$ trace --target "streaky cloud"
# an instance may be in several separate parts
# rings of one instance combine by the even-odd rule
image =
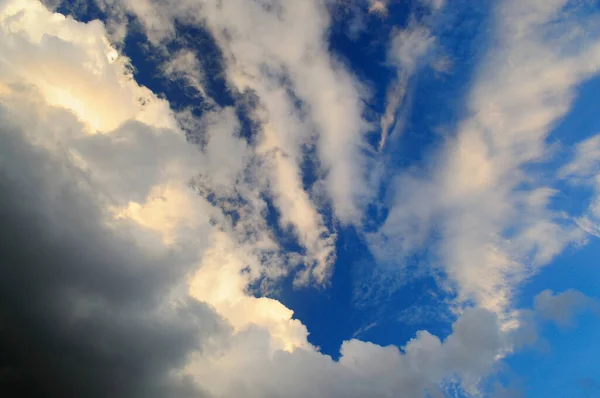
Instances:
[[[471,302],[500,314],[509,312],[514,288],[569,245],[584,239],[583,231],[560,213],[549,209],[549,202],[556,192],[552,187],[538,182],[525,171],[527,166],[544,160],[548,153],[545,141],[554,126],[570,109],[575,90],[579,85],[598,73],[600,63],[599,38],[593,35],[573,39],[573,14],[563,13],[564,1],[510,1],[497,5],[494,15],[494,47],[490,48],[477,73],[468,101],[468,117],[458,124],[455,138],[449,138],[445,147],[422,173],[411,171],[400,174],[394,184],[395,198],[387,219],[379,231],[369,237],[375,255],[383,262],[423,249],[423,245],[433,243],[436,248],[441,269],[451,278],[448,288],[457,290],[460,302]],[[566,51],[570,38],[578,41],[578,51]],[[387,242],[396,242],[401,251],[390,250]],[[434,241],[430,240],[432,235],[440,237]]]

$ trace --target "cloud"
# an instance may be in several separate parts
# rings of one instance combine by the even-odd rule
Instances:
[[[284,274],[285,259],[265,228],[261,204],[244,183],[236,187],[251,160],[244,140],[237,135],[238,123],[232,110],[225,109],[206,114],[196,125],[206,130],[208,154],[187,141],[168,105],[127,75],[128,62],[111,48],[99,21],[84,24],[47,11],[38,1],[5,2],[0,10],[0,26],[4,33],[0,45],[10,54],[19,54],[1,65],[2,149],[3,218],[5,222],[2,266],[4,273],[3,344],[14,349],[9,366],[24,379],[19,388],[33,380],[45,390],[68,396],[75,394],[71,389],[89,389],[89,395],[175,396],[198,393],[198,388],[180,373],[189,355],[200,350],[211,339],[225,339],[241,327],[229,313],[215,314],[222,296],[203,294],[204,304],[194,299],[192,278],[200,266],[210,261],[210,250],[218,250],[217,238],[223,236],[237,249],[228,255],[247,270],[242,283],[225,292],[232,301],[244,300],[247,322],[241,328],[260,327],[279,339],[278,329],[297,328],[306,346],[304,327],[291,319],[293,313],[274,300],[246,297],[246,285],[264,275],[275,278]],[[220,202],[232,191],[244,196],[241,205],[223,209],[224,203],[212,203],[197,192],[208,187]],[[231,281],[243,270],[223,266],[208,280]],[[242,212],[242,222],[233,223],[225,210]],[[39,361],[23,347],[29,344],[41,353]],[[37,61],[43,66],[43,73],[29,73]],[[47,43],[64,52],[58,59]],[[143,103],[136,101],[141,92],[145,95]],[[65,358],[64,363],[52,360],[59,356]],[[56,375],[43,372],[54,367]],[[209,266],[202,273],[209,278]]]
[[[406,29],[400,30],[395,32],[391,40],[388,58],[389,62],[397,65],[411,75],[416,68],[419,61],[430,49],[435,40],[428,28],[418,24],[417,22],[412,21]]]
[[[574,318],[583,312],[589,309],[595,310],[596,312],[600,310],[600,306],[597,301],[576,290],[568,290],[564,292],[556,294],[550,290],[544,290],[534,298],[534,309],[542,319],[553,321],[562,326],[568,326],[572,324]]]
[[[546,159],[548,152],[545,141],[553,126],[569,111],[577,86],[598,72],[600,65],[600,42],[595,35],[577,36],[572,19],[574,14],[561,13],[564,2],[531,1],[527,2],[508,1],[499,5],[495,11],[493,37],[497,45],[490,48],[477,73],[468,100],[468,116],[457,126],[456,134],[423,170],[413,170],[402,173],[393,184],[394,197],[387,219],[378,232],[369,237],[375,255],[381,260],[391,261],[402,256],[422,250],[425,245],[435,250],[440,268],[449,278],[449,288],[457,291],[460,302],[470,302],[501,314],[509,310],[514,287],[570,244],[583,238],[581,231],[561,214],[549,210],[549,202],[557,191],[527,174],[526,166]],[[401,251],[390,251],[385,242],[393,242]],[[570,40],[578,40],[577,50],[568,50]],[[592,23],[592,19],[578,18],[580,24]]]
[[[74,396],[84,395],[92,397],[119,396],[204,396],[200,389],[176,374],[178,369],[184,365],[189,351],[203,348],[210,336],[227,327],[207,305],[181,297],[175,292],[190,267],[186,252],[175,253],[161,247],[160,240],[144,234],[136,225],[124,221],[114,225],[106,211],[106,197],[92,185],[86,175],[59,151],[53,152],[28,141],[28,136],[58,133],[63,129],[83,129],[71,113],[51,108],[38,108],[39,115],[28,111],[26,125],[15,117],[15,111],[3,105],[0,110],[2,125],[0,131],[2,204],[0,212],[3,220],[0,267],[2,271],[0,318],[0,342],[3,354],[3,365],[14,374],[13,383],[0,384],[0,390],[7,394]],[[29,98],[36,98],[35,90],[23,93]],[[24,103],[30,111],[38,104]]]
[[[261,193],[270,196],[280,215],[280,226],[294,233],[305,253],[302,260],[304,268],[297,276],[296,283],[305,284],[311,282],[325,283],[332,270],[335,259],[335,234],[329,229],[319,211],[318,204],[303,184],[302,165],[307,157],[305,148],[313,146],[318,138],[313,132],[322,130],[316,124],[329,123],[324,128],[338,129],[339,122],[332,123],[328,115],[316,113],[326,105],[331,113],[338,109],[351,115],[355,120],[349,119],[348,134],[334,131],[337,140],[354,135],[350,147],[334,142],[332,150],[340,152],[323,173],[349,172],[353,175],[330,178],[335,183],[323,185],[328,188],[345,183],[338,197],[352,212],[354,221],[360,221],[360,211],[356,203],[346,191],[361,188],[362,184],[348,184],[348,180],[360,181],[362,177],[355,175],[361,169],[351,170],[360,164],[360,144],[362,135],[358,91],[348,73],[340,65],[339,70],[323,49],[315,47],[313,55],[312,42],[325,28],[325,18],[318,13],[322,11],[317,5],[301,6],[291,3],[278,11],[262,7],[256,3],[228,3],[221,8],[216,2],[198,3],[192,1],[178,4],[164,4],[162,9],[157,5],[144,2],[105,3],[104,7],[115,12],[118,19],[122,19],[120,6],[137,15],[146,28],[149,37],[159,48],[175,36],[174,19],[184,23],[201,24],[212,32],[221,48],[225,62],[225,74],[233,91],[240,95],[250,90],[258,96],[257,106],[249,116],[261,131],[256,146],[250,149],[246,143],[246,155],[239,158],[244,167],[251,163],[261,170],[254,172],[255,185],[260,185]],[[168,76],[185,79],[202,93],[202,75],[198,71],[199,62],[190,50],[182,49],[163,67]],[[214,134],[206,149],[208,160],[220,153],[227,159],[232,158],[226,147],[213,148],[215,142],[222,139],[220,134]],[[328,103],[310,105],[311,101],[322,101],[320,78],[331,87],[325,92],[333,92],[341,100],[331,99]],[[292,29],[297,12],[304,13],[314,26],[306,29]],[[213,193],[217,167],[213,167],[205,176],[209,175],[210,187],[208,194]],[[264,32],[256,34],[254,26],[265,26]],[[357,157],[345,160],[343,158],[354,151]],[[184,115],[179,115],[186,121],[194,120]],[[287,20],[281,21],[279,15],[287,15]],[[290,49],[302,49],[297,55]],[[298,106],[298,100],[308,104]],[[300,89],[310,89],[305,94]],[[284,39],[274,41],[275,36]]]
[[[394,30],[391,35],[387,58],[387,62],[396,69],[396,80],[389,86],[386,96],[386,108],[380,121],[381,135],[379,146],[380,152],[384,147],[392,127],[396,131],[402,131],[404,120],[397,120],[397,115],[404,104],[409,82],[423,62],[427,55],[434,48],[436,40],[426,23],[418,22],[413,16],[406,28]]]
[[[593,190],[593,194],[590,205],[584,214],[576,218],[576,222],[581,229],[591,235],[600,237],[600,176],[599,169],[600,163],[598,160],[600,157],[600,135],[596,135],[579,143],[575,149],[575,155],[571,162],[570,162],[560,169],[559,176],[572,184],[580,184],[590,186]]]
[[[281,226],[292,231],[306,251],[304,262],[307,270],[296,279],[300,284],[314,280],[323,284],[331,272],[335,256],[335,235],[327,228],[314,200],[303,185],[301,165],[305,158],[304,148],[314,145],[315,139],[320,142],[317,146],[329,145],[327,139],[319,139],[313,132],[318,131],[333,139],[332,147],[321,151],[321,160],[336,156],[323,164],[334,182],[326,187],[344,184],[349,178],[333,178],[332,174],[349,172],[360,181],[354,160],[360,160],[359,147],[362,134],[358,94],[351,79],[343,69],[338,72],[328,54],[318,47],[312,48],[312,41],[320,40],[318,32],[325,29],[325,21],[318,6],[310,3],[299,5],[295,3],[284,4],[274,9],[264,8],[257,3],[226,3],[221,7],[215,2],[204,3],[187,2],[166,6],[160,11],[149,4],[125,3],[131,12],[136,13],[147,29],[149,37],[159,43],[170,38],[174,31],[173,20],[178,18],[189,23],[202,23],[212,32],[221,48],[225,61],[225,73],[233,90],[241,94],[249,90],[257,94],[258,104],[250,116],[261,130],[255,153],[261,163],[261,179],[279,212]],[[349,191],[355,188],[346,184],[338,194],[330,196],[335,201],[342,201],[344,205],[357,222],[360,218],[359,210]],[[339,122],[333,123],[329,117],[337,110],[351,114],[355,121],[347,132],[337,131]],[[305,29],[295,29],[296,15],[302,15],[313,24]],[[321,90],[323,84],[330,86],[325,92],[333,93],[338,99],[326,99]],[[191,64],[178,62],[179,67],[185,67],[187,76],[196,68]],[[353,136],[350,147],[338,141]],[[345,156],[352,153],[354,146],[357,157],[345,160]],[[317,113],[325,106],[329,107],[329,115]],[[254,26],[264,26],[262,31],[255,31]],[[311,103],[322,100],[331,101],[327,103]],[[307,105],[297,106],[298,100]]]
[[[575,154],[574,159],[560,170],[560,174],[562,178],[575,177],[587,177],[594,174],[597,167],[598,159],[600,156],[600,135],[596,135],[578,144],[575,150]]]
[[[402,74],[392,85],[388,90],[386,97],[386,107],[383,115],[380,120],[381,136],[379,144],[379,152],[384,148],[391,129],[396,124],[402,123],[402,121],[396,121],[396,115],[401,107],[404,103],[407,87],[407,78],[405,74]]]
[[[424,396],[425,389],[431,394],[442,393],[438,383],[445,378],[460,377],[473,388],[479,379],[490,371],[498,356],[510,342],[510,338],[500,332],[497,317],[487,311],[474,309],[466,312],[453,326],[453,333],[443,341],[425,331],[420,332],[401,350],[393,346],[383,347],[355,340],[346,341],[343,345],[339,362],[332,361],[330,357],[308,350],[298,350],[291,353],[282,351],[266,356],[259,331],[250,331],[234,343],[235,347],[229,353],[216,357],[205,356],[192,363],[190,369],[208,390],[218,396],[238,396],[242,394],[249,397],[277,396],[296,397],[361,397]]]
[[[4,222],[0,232],[0,348],[8,354],[0,362],[15,377],[0,387],[33,395],[145,397],[361,397],[442,396],[444,382],[460,378],[463,388],[475,393],[481,380],[495,371],[496,363],[513,349],[519,335],[504,327],[495,307],[479,302],[481,308],[466,308],[452,326],[452,333],[443,340],[422,330],[401,349],[352,340],[343,343],[339,362],[321,353],[308,342],[308,330],[280,301],[250,295],[247,287],[264,279],[273,281],[290,274],[303,262],[314,261],[300,271],[310,273],[309,280],[324,281],[333,263],[334,238],[319,210],[319,203],[302,183],[300,168],[306,147],[315,142],[328,194],[340,222],[360,221],[368,184],[363,174],[369,159],[362,152],[366,125],[361,114],[361,88],[352,76],[333,60],[326,47],[327,16],[320,3],[286,2],[265,7],[249,2],[211,3],[168,4],[164,9],[142,1],[128,4],[143,20],[155,41],[174,33],[170,18],[198,12],[226,52],[228,80],[238,91],[255,90],[260,100],[252,116],[262,129],[256,146],[242,136],[235,109],[214,107],[200,118],[172,112],[168,103],[134,81],[128,60],[111,47],[102,22],[81,23],[49,11],[36,0],[11,0],[0,4],[0,191],[0,215]],[[486,186],[493,168],[483,169],[473,182],[462,175],[464,158],[469,165],[487,160],[478,150],[486,143],[466,133],[458,161],[448,151],[449,169],[461,177],[440,193],[437,186],[405,175],[398,180],[413,184],[415,194],[429,187],[434,199],[450,200],[436,210],[454,209],[446,218],[476,224],[461,206],[466,195]],[[282,213],[281,224],[293,229],[307,253],[289,253],[281,247],[266,220],[266,191]],[[412,220],[432,219],[430,201],[408,195],[406,204],[418,206],[416,217],[396,208],[389,217]],[[553,224],[536,223],[524,236],[539,244],[538,231],[553,239]],[[532,208],[545,204],[550,192],[541,189],[526,197]],[[408,248],[421,242],[428,231],[426,224],[416,235],[399,241]],[[480,242],[459,228],[456,235],[471,250]],[[181,123],[204,138],[198,142],[187,142]],[[188,72],[193,65],[186,54],[173,73]],[[475,209],[484,226],[495,225],[484,217],[488,208]],[[478,273],[465,289],[481,289]],[[463,274],[449,266],[449,274],[463,284]],[[387,223],[378,236],[394,239]],[[410,232],[410,224],[399,224],[400,233]],[[465,203],[470,207],[482,196]]]
[[[495,390],[492,396],[492,398],[521,398],[525,397],[524,393],[521,389],[508,387],[509,388],[499,385],[498,385]]]
[[[132,119],[159,127],[171,128],[173,119],[161,116],[169,113],[169,107],[166,101],[158,99],[147,89],[132,82],[128,60],[119,56],[106,37],[103,24],[95,20],[84,26],[59,14],[54,18],[44,18],[49,11],[40,3],[28,1],[18,5],[13,2],[5,2],[0,10],[4,18],[1,28],[2,34],[12,39],[2,41],[3,81],[16,81],[34,85],[39,89],[44,99],[52,105],[68,108],[81,118],[86,120],[90,133],[113,130],[125,121]]]
[[[162,66],[165,77],[175,80],[183,80],[188,85],[196,90],[201,97],[208,98],[205,91],[204,84],[206,78],[204,75],[199,62],[194,53],[188,50],[184,49],[177,52],[167,61]]]
[[[300,163],[303,156],[302,146],[315,144],[325,189],[337,217],[344,223],[360,223],[362,216],[362,206],[370,196],[368,181],[364,170],[368,163],[364,135],[370,127],[362,116],[365,91],[360,82],[338,61],[328,51],[326,42],[329,19],[326,8],[321,2],[311,1],[306,2],[280,1],[265,7],[255,2],[236,1],[224,3],[214,1],[204,2],[187,1],[172,5],[166,5],[160,9],[141,2],[125,2],[125,6],[142,20],[150,38],[166,40],[174,31],[173,20],[202,24],[213,34],[224,55],[226,75],[230,84],[237,92],[252,91],[258,96],[261,110],[255,116],[263,126],[262,144],[277,149],[287,157],[288,167],[293,167],[294,183],[286,188],[292,197],[304,195],[292,186],[301,187]],[[278,170],[275,166],[271,183],[277,189],[284,190],[278,183]],[[281,213],[289,213],[288,219],[293,219],[293,210],[283,206]],[[307,231],[296,223],[295,228],[301,238]],[[306,206],[315,207],[312,203],[306,202]]]
[[[480,310],[467,311],[455,324],[452,335],[443,342],[427,332],[421,332],[401,350],[352,340],[345,343],[339,363],[320,353],[306,341],[307,330],[299,321],[291,319],[292,312],[273,299],[248,297],[244,290],[259,266],[254,253],[225,231],[214,233],[196,226],[191,235],[198,238],[202,233],[211,237],[197,265],[198,240],[182,241],[189,231],[174,232],[175,243],[163,240],[145,216],[115,218],[108,205],[112,200],[105,190],[111,185],[96,179],[75,164],[72,157],[47,145],[60,130],[83,131],[87,130],[70,111],[45,105],[34,89],[13,88],[12,96],[2,96],[0,140],[2,150],[0,182],[3,191],[1,211],[7,227],[2,229],[1,266],[3,270],[0,341],[6,355],[1,363],[15,375],[12,383],[1,384],[1,388],[36,394],[57,394],[63,396],[190,396],[257,397],[272,396],[305,397],[389,397],[405,394],[420,396],[424,390],[439,391],[437,384],[447,377],[462,376],[472,389],[490,370],[495,358],[510,346],[510,337],[501,333],[495,314]],[[167,198],[163,206],[180,206]],[[110,170],[111,162],[97,168]],[[188,291],[186,276],[192,274]],[[115,166],[127,171],[118,161]]]
[[[388,10],[387,1],[377,0],[371,0],[370,2],[368,11],[371,13],[377,14],[383,16],[387,16],[388,12]]]

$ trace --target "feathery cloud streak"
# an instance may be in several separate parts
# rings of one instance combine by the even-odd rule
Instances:
[[[569,111],[576,87],[599,71],[600,63],[600,40],[594,34],[578,36],[573,20],[576,14],[563,12],[566,1],[510,1],[498,4],[494,20],[493,46],[489,51],[477,75],[468,100],[468,117],[458,125],[455,139],[451,138],[428,170],[422,173],[406,172],[396,178],[394,204],[386,221],[379,231],[370,238],[374,252],[383,262],[414,252],[431,243],[430,237],[433,232],[440,237],[435,243],[439,263],[463,302],[471,302],[500,314],[510,311],[513,289],[523,280],[534,273],[539,265],[546,264],[567,245],[584,237],[580,228],[549,208],[549,202],[555,193],[553,188],[538,182],[525,170],[528,165],[544,160],[548,153],[545,141],[557,121]],[[393,241],[403,250],[399,252],[385,248]],[[578,42],[577,50],[568,49],[573,40]],[[582,23],[593,23],[593,16]]]

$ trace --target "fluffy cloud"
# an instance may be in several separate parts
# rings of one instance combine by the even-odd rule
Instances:
[[[221,337],[249,327],[265,328],[269,341],[289,349],[288,333],[293,344],[307,345],[305,327],[291,320],[292,312],[273,300],[246,297],[246,286],[264,274],[282,276],[280,250],[257,220],[262,217],[260,203],[248,202],[237,210],[249,212],[243,221],[233,226],[225,213],[195,192],[206,186],[206,174],[213,186],[232,188],[250,161],[246,145],[235,133],[238,126],[234,113],[226,109],[206,114],[196,127],[208,130],[205,151],[187,142],[167,104],[128,76],[128,63],[107,43],[101,22],[83,24],[48,11],[37,1],[2,3],[0,27],[5,32],[0,44],[7,54],[19,54],[2,64],[2,151],[3,217],[11,228],[4,229],[2,269],[5,273],[4,344],[16,346],[9,367],[26,379],[39,380],[42,388],[69,396],[76,393],[61,388],[89,388],[89,395],[175,396],[198,393],[197,388],[178,373],[191,353],[200,349],[218,329]],[[246,324],[221,305],[223,295],[195,291],[193,277],[202,265],[202,278],[217,283],[228,299],[244,312]],[[237,249],[227,254],[236,267],[209,267],[212,252],[230,249],[214,242],[226,241]],[[62,355],[61,346],[67,351],[64,364],[50,365],[51,358]],[[24,348],[28,343],[41,352],[39,361]],[[241,283],[231,284],[243,269],[249,269]],[[44,368],[56,368],[56,375],[43,375]],[[43,74],[29,72],[43,65]],[[28,336],[30,330],[48,331]],[[219,316],[206,303],[223,312]],[[67,374],[77,379],[70,384]],[[53,49],[63,51],[58,58]]]
[[[35,85],[49,104],[70,109],[79,117],[87,121],[86,125],[91,133],[113,130],[125,121],[132,119],[159,127],[171,128],[173,119],[161,116],[169,113],[169,107],[166,102],[155,97],[148,89],[131,83],[131,74],[126,59],[120,58],[106,38],[103,24],[96,20],[84,26],[70,18],[57,14],[51,18],[46,18],[47,10],[42,4],[29,2],[21,4],[6,1],[0,7],[4,18],[1,30],[5,37],[1,47],[4,63],[2,78],[4,82],[15,81]],[[23,7],[28,12],[21,12]]]
[[[413,21],[406,29],[395,32],[392,38],[389,51],[389,61],[398,66],[410,74],[413,73],[419,61],[430,49],[434,41],[431,33],[428,28],[420,25]]]
[[[108,395],[125,396],[203,396],[197,387],[176,374],[177,368],[183,366],[190,350],[200,349],[213,334],[227,327],[207,305],[186,298],[176,291],[190,267],[187,251],[173,252],[162,246],[160,238],[128,221],[115,221],[106,208],[112,199],[91,182],[85,171],[77,167],[73,159],[59,149],[49,151],[41,142],[67,130],[84,130],[72,113],[26,100],[40,95],[32,89],[21,93],[26,99],[3,96],[0,114],[3,122],[0,130],[2,206],[0,211],[5,226],[2,230],[1,259],[2,278],[0,342],[3,354],[2,366],[12,374],[12,382],[2,383],[0,389],[6,394],[104,397]],[[27,110],[24,115],[6,105],[7,100]]]
[[[446,2],[446,0],[421,0],[422,3],[428,6],[433,10],[437,10],[444,6]]]
[[[566,326],[572,324],[574,318],[587,309],[592,309],[597,312],[600,308],[598,302],[578,291],[570,290],[557,294],[549,290],[544,290],[534,298],[534,309],[542,319],[551,320],[560,325]]]
[[[443,341],[425,331],[420,332],[401,350],[393,346],[383,347],[355,340],[346,341],[342,347],[340,360],[335,362],[329,357],[310,350],[297,350],[292,353],[281,351],[265,356],[264,335],[257,330],[249,330],[233,342],[234,346],[229,352],[217,356],[203,355],[190,364],[190,373],[196,375],[200,383],[217,396],[280,397],[364,397],[424,396],[425,391],[434,396],[443,396],[439,381],[459,377],[465,382],[465,387],[475,390],[477,381],[491,371],[498,355],[502,355],[511,344],[512,337],[500,332],[498,320],[495,315],[484,310],[473,309],[466,312],[453,326],[453,333]]]

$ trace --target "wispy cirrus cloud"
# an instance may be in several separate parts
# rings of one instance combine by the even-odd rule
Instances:
[[[437,45],[435,35],[432,31],[432,24],[443,5],[443,1],[424,1],[425,5],[430,8],[430,15],[426,18],[420,18],[415,15],[411,15],[407,26],[394,30],[391,35],[387,58],[387,62],[396,70],[396,80],[389,86],[386,96],[386,104],[384,113],[380,120],[381,137],[379,143],[379,151],[383,150],[391,131],[400,133],[404,127],[406,112],[401,111],[408,106],[406,102],[407,90],[411,80],[421,67],[430,63],[431,54]]]
[[[599,71],[599,38],[593,34],[578,36],[571,19],[575,14],[563,13],[564,1],[529,1],[500,3],[495,13],[493,38],[498,45],[490,48],[477,73],[468,102],[468,115],[457,127],[456,137],[451,139],[424,172],[406,172],[397,177],[394,186],[395,198],[387,219],[379,231],[370,238],[374,253],[383,261],[390,261],[396,256],[417,251],[432,243],[431,235],[439,236],[434,241],[441,269],[447,274],[461,301],[472,302],[501,314],[510,308],[513,289],[541,265],[546,264],[569,244],[583,238],[581,230],[559,213],[550,210],[549,201],[556,192],[553,188],[537,182],[526,170],[527,165],[544,160],[548,153],[545,141],[555,123],[569,111],[576,87]],[[566,51],[572,39],[579,44],[576,51]],[[386,249],[393,241],[403,250],[397,251]]]

